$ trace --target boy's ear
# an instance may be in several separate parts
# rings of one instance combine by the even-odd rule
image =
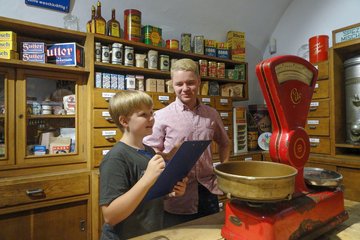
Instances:
[[[128,125],[128,119],[124,116],[119,116],[119,122],[125,129]]]

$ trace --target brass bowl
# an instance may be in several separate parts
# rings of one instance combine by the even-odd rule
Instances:
[[[295,177],[297,173],[297,169],[291,166],[285,164],[261,161],[235,161],[233,162],[228,162],[217,165],[214,170],[217,177],[219,187],[227,196],[229,198],[236,197],[248,201],[258,202],[269,201],[278,201],[291,198],[295,188]]]

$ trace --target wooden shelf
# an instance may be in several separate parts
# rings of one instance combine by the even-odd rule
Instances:
[[[84,69],[86,68],[81,67],[65,66],[47,63],[26,62],[21,60],[9,59],[11,60],[5,59],[0,59],[0,66],[6,67],[10,67],[27,69],[38,70],[53,71],[71,73],[82,73],[87,74],[90,72]]]
[[[76,115],[58,115],[50,114],[46,114],[44,115],[31,115],[27,116],[27,119],[72,119],[76,118]]]

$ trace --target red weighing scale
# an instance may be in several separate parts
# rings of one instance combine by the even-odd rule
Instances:
[[[297,56],[286,55],[271,58],[263,61],[256,66],[256,73],[260,83],[272,122],[273,131],[270,139],[269,152],[272,161],[292,166],[297,169],[298,173],[295,178],[295,189],[290,200],[284,200],[251,204],[246,201],[236,198],[229,200],[225,207],[225,222],[221,232],[223,238],[231,240],[252,240],[313,239],[332,229],[347,219],[348,215],[344,208],[344,198],[341,186],[331,188],[325,187],[311,187],[306,185],[304,177],[304,166],[308,159],[310,151],[309,137],[304,129],[317,76],[317,69],[307,61]]]

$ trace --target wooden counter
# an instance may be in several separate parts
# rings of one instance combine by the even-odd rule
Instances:
[[[140,236],[132,239],[133,240],[185,240],[189,239],[194,240],[222,240],[221,231],[224,221],[224,211],[216,214],[198,219],[170,228]],[[351,240],[360,239],[360,202],[345,200],[345,207],[349,214],[349,219],[337,227],[320,238],[318,239]]]

